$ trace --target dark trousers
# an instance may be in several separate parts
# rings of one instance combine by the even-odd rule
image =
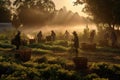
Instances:
[[[74,56],[78,57],[78,48],[75,48],[75,53],[76,55]]]

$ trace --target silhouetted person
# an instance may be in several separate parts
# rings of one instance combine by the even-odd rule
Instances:
[[[16,51],[17,49],[18,51],[21,44],[21,37],[20,36],[21,32],[19,30],[17,34],[12,41],[12,45],[13,43],[16,47]]]
[[[111,35],[111,37],[112,47],[115,47],[117,42],[117,36],[114,30],[112,30]]]
[[[109,33],[110,32],[106,30],[104,34],[104,39],[108,41],[110,36]]]
[[[90,34],[90,42],[93,42],[95,35],[95,30],[92,30]]]
[[[110,35],[109,37],[109,32],[106,30],[104,34],[104,40],[103,38],[104,42],[104,45],[107,45],[108,47],[109,43],[109,39]]]
[[[65,40],[69,40],[70,37],[70,33],[66,30],[64,34],[64,36]]]
[[[109,32],[106,30],[104,34],[104,39],[107,40],[109,39]]]
[[[75,50],[76,56],[77,58],[78,54],[79,43],[79,39],[77,34],[75,30],[73,33],[74,38],[73,41],[74,42],[73,46]]]
[[[87,25],[83,32],[83,39],[85,42],[88,41],[89,34],[89,30],[88,25]]]
[[[55,41],[56,37],[56,35],[54,31],[52,29],[51,34],[51,40],[54,41]]]
[[[42,31],[41,31],[37,34],[37,38],[38,42],[41,42],[42,40],[43,34],[42,36]]]

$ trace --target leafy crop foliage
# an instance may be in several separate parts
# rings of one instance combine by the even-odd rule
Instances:
[[[59,40],[60,41],[42,43],[36,44],[31,44],[27,46],[28,49],[31,48],[33,54],[31,55],[32,57],[29,61],[25,62],[23,62],[20,60],[15,58],[14,51],[10,52],[10,53],[7,51],[0,51],[0,80],[119,80],[120,78],[120,65],[116,65],[105,63],[91,63],[87,66],[89,66],[86,71],[82,71],[75,70],[75,66],[74,63],[70,63],[71,60],[70,60],[66,58],[53,55],[57,51],[61,53],[64,52],[69,51],[70,46],[70,42]],[[4,41],[5,39],[5,37],[1,37],[0,42],[0,48],[9,48],[11,49],[15,47],[9,44],[11,43],[6,39],[6,41]],[[109,51],[109,49],[105,49],[99,48],[96,50],[101,51]],[[36,55],[38,56],[33,56]],[[84,73],[86,74],[83,74]]]
[[[15,57],[11,54],[9,55],[1,55],[0,58],[0,79],[3,80],[119,80],[120,78],[120,65],[115,65],[104,63],[90,63],[86,74],[84,75],[82,75],[82,72],[78,71],[75,70],[74,65],[75,64],[71,64],[73,65],[71,69],[69,69],[67,68],[72,66],[70,65],[68,65],[66,59],[64,59],[60,57],[56,57],[48,55],[43,56],[32,59],[27,62],[22,62],[14,58]]]
[[[4,58],[6,58],[6,56],[1,56],[0,59],[1,63],[0,64],[0,71],[1,71],[0,73],[1,79],[10,79],[10,80],[12,79],[19,80],[23,79],[30,80],[28,79],[37,80],[35,79],[40,80],[49,80],[47,79],[54,80],[55,80],[71,79],[72,77],[72,79],[76,78],[75,75],[75,71],[70,70],[72,71],[70,71],[63,68],[61,64],[63,62],[59,63],[55,61],[54,65],[53,63],[52,65],[47,58],[45,59],[49,62],[47,63],[46,64],[43,56],[41,59],[42,60],[43,58],[43,62],[40,63],[39,64],[37,59],[36,62],[29,61],[29,62],[18,64],[17,62],[13,61],[13,59],[12,59],[8,61],[4,61]]]
[[[31,44],[27,47],[36,48],[38,48],[48,50],[56,51],[63,52],[68,50],[68,48],[60,45],[52,45],[40,44]]]

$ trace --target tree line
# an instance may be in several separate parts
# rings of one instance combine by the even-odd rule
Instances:
[[[21,26],[22,25],[26,26],[31,25],[40,25],[40,24],[42,25],[47,21],[51,19],[54,14],[55,9],[55,5],[53,1],[49,0],[16,0],[12,2],[11,0],[0,0],[0,22],[12,22],[13,26],[17,28]]]
[[[12,22],[15,27],[17,28],[22,25],[35,25],[39,24],[41,25],[46,23],[46,21],[51,20],[55,13],[55,5],[53,1],[51,0],[16,0],[13,2],[10,1],[12,0],[0,0],[0,22]],[[76,0],[76,2],[74,2],[75,5],[82,4],[84,5],[83,12],[84,12],[89,15],[89,18],[98,25],[101,24],[104,26],[106,26],[106,25],[111,28],[118,28],[119,30],[120,20],[120,1],[118,0]]]
[[[109,25],[107,26],[114,29],[117,28],[119,29],[120,23],[120,0],[75,0],[77,1],[73,3],[76,5],[80,4],[84,5],[83,11],[89,15],[92,21],[94,21],[97,25],[102,24],[104,25],[102,26]]]

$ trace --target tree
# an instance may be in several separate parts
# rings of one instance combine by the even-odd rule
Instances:
[[[15,10],[16,14],[15,12],[13,19],[13,25],[14,23],[15,27],[19,27],[21,25],[25,26],[38,25],[42,25],[44,24],[53,17],[55,9],[55,4],[50,0],[16,0],[13,5],[17,8]]]
[[[10,22],[11,16],[11,11],[9,10],[11,3],[9,0],[0,0],[0,22]]]
[[[89,15],[90,17],[91,15],[92,20],[97,24],[101,24],[99,23],[110,25],[108,26],[113,28],[118,26],[119,24],[120,26],[120,14],[119,16],[120,12],[120,1],[118,0],[77,0],[75,3],[75,5],[80,4],[81,4],[81,3],[85,5],[85,6],[83,10],[83,11]]]

